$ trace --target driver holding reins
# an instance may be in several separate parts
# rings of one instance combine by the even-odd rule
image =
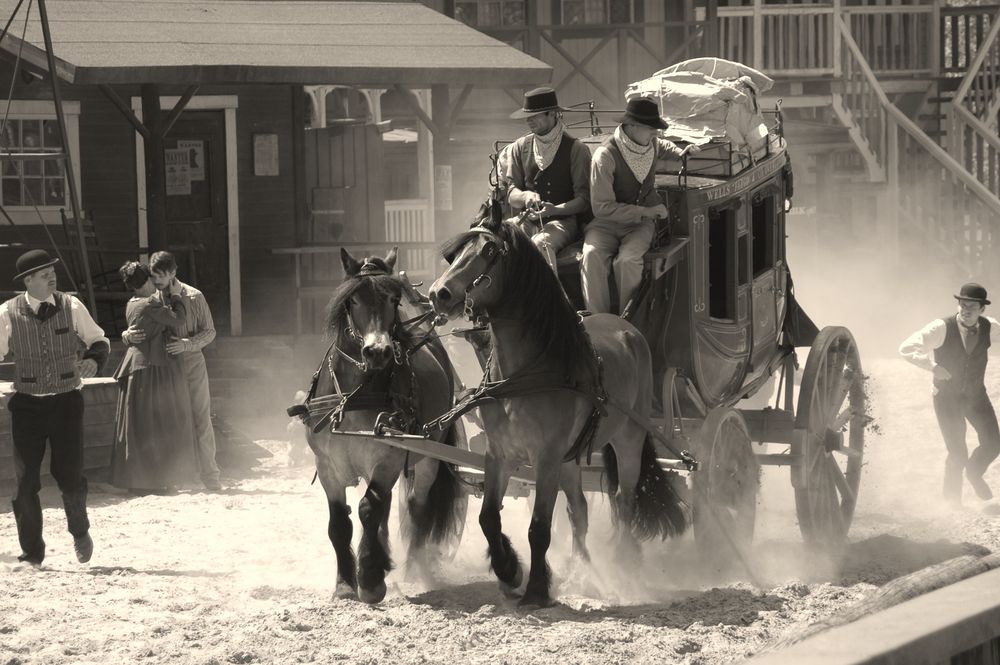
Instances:
[[[501,174],[501,182],[506,182],[508,202],[514,212],[526,212],[523,217],[538,224],[528,233],[555,272],[557,253],[578,238],[581,226],[590,218],[589,180],[590,174],[590,151],[581,141],[567,134],[560,113],[565,110],[559,106],[555,91],[544,86],[525,93],[523,107],[510,115],[511,119],[525,119],[531,133],[520,138],[505,149],[506,172]]]

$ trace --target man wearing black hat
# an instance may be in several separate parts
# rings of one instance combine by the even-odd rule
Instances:
[[[958,300],[957,314],[933,321],[904,341],[898,350],[909,362],[933,372],[934,408],[948,453],[945,464],[944,497],[952,504],[961,504],[962,470],[979,498],[989,500],[994,495],[982,477],[988,466],[1000,453],[1000,431],[994,409],[989,399],[984,381],[989,349],[993,343],[1000,341],[1000,323],[991,317],[984,316],[985,306],[990,304],[985,287],[975,283],[966,283],[954,297]],[[979,445],[969,456],[966,444],[966,421],[972,424],[979,438]]]
[[[57,291],[55,265],[59,262],[43,250],[32,250],[17,259],[15,284],[25,284],[26,292],[0,305],[0,358],[12,351],[15,364],[14,393],[6,404],[10,412],[17,486],[12,503],[22,553],[18,559],[39,566],[45,557],[45,544],[42,535],[42,514],[38,493],[40,489],[40,469],[47,441],[51,447],[51,473],[60,489],[77,560],[88,562],[93,550],[86,507],[87,481],[83,474],[83,422],[84,404],[81,392],[81,379],[95,376],[107,361],[110,348],[103,331],[76,297]],[[81,356],[81,340],[86,350]]]
[[[579,140],[568,135],[559,115],[564,109],[559,106],[555,91],[550,88],[538,88],[525,93],[523,107],[510,115],[511,119],[525,119],[531,133],[520,138],[503,151],[506,170],[501,176],[508,186],[508,202],[515,211],[531,209],[530,216],[542,226],[531,238],[555,271],[557,253],[578,238],[580,223],[588,221],[590,208],[589,195],[590,152]]]
[[[682,150],[671,142],[657,137],[657,130],[667,129],[668,124],[660,117],[658,104],[652,99],[638,98],[630,100],[616,130],[593,154],[590,179],[590,193],[594,219],[586,229],[581,270],[582,289],[587,309],[595,313],[611,312],[611,300],[608,285],[608,273],[613,265],[618,288],[619,306],[623,310],[640,282],[643,266],[643,258],[655,235],[655,218],[667,218],[668,212],[655,189],[655,163],[669,155],[681,158],[687,151],[698,152],[694,145]]]

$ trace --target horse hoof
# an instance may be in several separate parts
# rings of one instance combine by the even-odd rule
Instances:
[[[334,594],[334,599],[356,600],[358,597],[356,590],[348,584],[344,582],[338,582],[335,589]]]
[[[509,599],[520,598],[521,596],[518,590],[518,587],[509,585],[501,581],[502,582],[498,582],[498,587],[505,597]]]
[[[360,588],[359,593],[360,599],[364,602],[370,604],[375,604],[381,602],[385,597],[387,589],[385,583],[383,582],[371,589]]]
[[[518,602],[518,607],[522,609],[542,609],[554,606],[556,603],[554,599],[547,595],[535,594],[525,594],[523,598]]]

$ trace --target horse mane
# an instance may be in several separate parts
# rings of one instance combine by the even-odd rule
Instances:
[[[326,338],[335,343],[346,328],[346,306],[350,298],[362,288],[366,286],[373,289],[377,297],[382,298],[398,297],[402,294],[403,286],[400,278],[394,275],[392,270],[381,257],[366,257],[364,264],[373,264],[378,267],[385,270],[387,274],[363,275],[348,276],[334,291],[327,305],[324,330]],[[399,330],[397,334],[401,336],[406,336],[405,331]]]
[[[481,227],[495,234],[508,248],[508,254],[504,259],[503,310],[510,308],[520,312],[524,324],[523,337],[540,340],[545,358],[550,360],[567,376],[573,376],[583,354],[590,354],[590,343],[579,320],[579,316],[566,297],[557,277],[530,238],[515,224],[503,221],[499,203],[494,199],[483,203],[470,231],[462,233],[443,244],[441,250],[442,256],[450,261],[466,243],[480,236],[475,227]]]

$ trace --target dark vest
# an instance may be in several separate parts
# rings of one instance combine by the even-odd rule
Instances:
[[[945,368],[953,378],[948,381],[933,381],[938,391],[953,394],[972,395],[985,390],[984,377],[988,359],[988,350],[990,346],[990,321],[980,316],[976,343],[968,352],[964,346],[956,317],[953,315],[942,319],[946,326],[946,336],[942,346],[934,350],[935,363]]]
[[[19,295],[7,304],[11,325],[10,348],[13,353],[15,365],[14,389],[18,392],[34,395],[68,392],[78,386],[80,379],[76,365],[82,346],[74,328],[69,297],[60,292],[54,292],[57,312],[44,321],[39,320],[28,304],[24,295]]]
[[[654,144],[654,158],[653,165],[643,182],[639,182],[628,165],[617,142],[612,136],[607,138],[603,145],[613,155],[616,165],[613,186],[617,202],[636,205],[645,200],[655,186],[655,166],[658,155],[658,145]]]
[[[574,190],[572,178],[571,157],[573,146],[577,139],[564,134],[552,162],[543,170],[539,169],[534,157],[533,147],[534,135],[522,142],[520,157],[524,172],[526,189],[538,193],[543,201],[547,201],[557,205],[571,201],[574,197]],[[548,219],[559,218],[554,216]]]

